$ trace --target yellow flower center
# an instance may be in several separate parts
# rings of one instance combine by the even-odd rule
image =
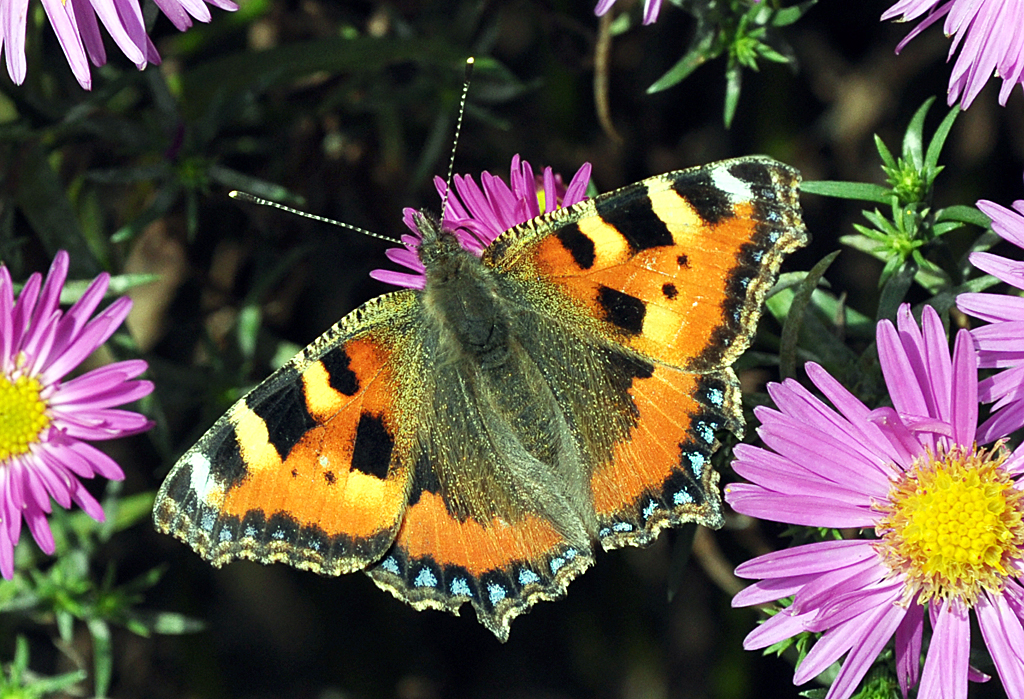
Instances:
[[[919,459],[892,487],[887,503],[880,507],[885,516],[876,530],[880,537],[879,549],[889,566],[908,575],[906,602],[920,591],[919,601],[956,598],[971,606],[983,590],[998,592],[1007,576],[1016,576],[1020,571],[1018,564],[1024,555],[1024,497],[1002,465],[1007,453],[998,445],[990,450],[954,448],[938,458],[930,454]]]
[[[39,436],[50,422],[45,401],[41,398],[42,384],[35,378],[20,376],[12,381],[4,376],[0,376],[0,461],[28,452],[30,444],[39,441]]]

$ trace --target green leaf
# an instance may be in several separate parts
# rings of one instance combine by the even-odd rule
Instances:
[[[628,12],[623,12],[616,16],[609,27],[609,31],[612,36],[617,36],[625,33],[632,28],[632,15]]]
[[[646,89],[649,95],[670,88],[688,77],[694,70],[708,61],[718,57],[723,49],[712,50],[715,37],[714,32],[708,32],[670,69]]]
[[[933,294],[937,293],[942,289],[951,286],[952,280],[947,273],[935,264],[926,259],[921,255],[920,250],[914,250],[912,256],[919,268],[914,277],[915,281],[929,292]]]
[[[918,270],[916,263],[909,259],[890,275],[883,286],[876,315],[876,321],[884,319],[894,320],[899,306],[904,300]]]
[[[160,279],[160,275],[154,274],[123,274],[110,277],[109,285],[103,298],[109,298],[123,295],[131,289],[155,282]],[[94,280],[69,280],[62,289],[60,295],[60,303],[67,305],[78,301]]]
[[[924,165],[924,169],[926,173],[931,173],[938,174],[938,160],[946,139],[960,111],[959,105],[955,105],[940,124],[932,138],[925,156]]]
[[[768,45],[766,44],[760,44],[757,48],[758,55],[765,59],[776,63],[785,64],[790,62],[790,58],[780,53]],[[756,70],[756,65],[752,67]]]
[[[113,532],[123,531],[141,522],[150,516],[155,498],[155,491],[146,491],[130,495],[118,497],[116,505],[106,512],[107,517],[112,523]]]
[[[817,0],[808,0],[797,5],[780,9],[775,12],[770,21],[771,26],[778,27],[789,26],[797,21],[809,10],[817,3]]]
[[[262,198],[286,204],[296,208],[306,205],[303,197],[280,185],[236,171],[230,168],[215,164],[211,164],[208,169],[207,174],[211,181],[218,183],[230,190],[236,190]]]
[[[883,169],[889,171],[898,169],[898,163],[880,136],[874,134],[875,145],[879,155],[883,162]]]
[[[92,640],[92,648],[94,659],[94,696],[98,699],[106,697],[109,689],[113,664],[110,628],[106,621],[96,618],[92,618],[85,621]]]
[[[957,221],[946,221],[948,222],[933,223],[932,228],[932,235],[937,238],[950,232],[964,227],[964,223]]]
[[[802,192],[837,198],[874,202],[884,204],[889,204],[893,196],[891,190],[880,185],[868,183],[839,181],[804,181],[800,187]]]
[[[176,613],[158,611],[154,612],[134,610],[129,610],[129,615],[133,623],[145,629],[147,635],[151,634],[172,635],[183,635],[201,632],[205,629],[206,623],[199,619]]]
[[[920,171],[924,165],[923,141],[924,121],[931,106],[935,100],[933,96],[926,100],[913,116],[904,137],[903,146],[903,156],[912,166],[916,170]]]
[[[15,184],[14,196],[16,203],[44,244],[49,255],[53,257],[59,249],[67,250],[70,256],[70,274],[79,277],[92,276],[99,272],[99,267],[87,245],[71,202],[68,198],[65,186],[60,180],[47,155],[40,145],[23,150],[19,162],[11,164],[12,171],[19,174],[12,180]]]
[[[735,65],[726,70],[726,88],[723,118],[725,128],[729,129],[735,114],[740,96],[742,77],[742,67]]]
[[[807,274],[805,278],[796,291],[784,323],[780,341],[780,375],[783,379],[796,376],[796,350],[805,312],[813,293],[824,274],[840,253],[837,249],[819,261]]]
[[[940,210],[936,212],[935,221],[955,221],[977,226],[986,229],[990,227],[991,219],[975,207],[964,205],[955,205]]]
[[[242,307],[239,313],[236,327],[239,347],[244,358],[248,360],[252,359],[255,353],[259,331],[262,325],[262,311],[260,305],[256,303],[249,303]]]

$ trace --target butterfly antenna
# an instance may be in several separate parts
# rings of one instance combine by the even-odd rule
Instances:
[[[229,197],[237,200],[278,209],[287,212],[316,221],[348,229],[361,234],[396,244],[402,245],[401,241],[384,235],[375,233],[353,225],[303,211],[266,199],[244,192],[234,190],[229,193]]]
[[[441,208],[441,218],[443,220],[446,209],[448,196],[451,189],[453,176],[455,156],[462,125],[468,93],[475,61],[475,57],[468,57],[466,62],[463,88],[458,111],[453,143],[446,180],[446,186]]]

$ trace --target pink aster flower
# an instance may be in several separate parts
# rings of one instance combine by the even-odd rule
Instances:
[[[648,25],[654,23],[658,18],[663,0],[644,0],[643,24]],[[595,10],[595,16],[602,16],[607,13],[617,0],[598,0]]]
[[[750,482],[728,486],[725,499],[739,512],[769,520],[813,527],[873,530],[875,537],[807,544],[758,557],[737,568],[739,576],[759,580],[733,598],[733,606],[761,605],[792,596],[792,601],[745,638],[745,649],[761,649],[805,631],[823,634],[797,668],[793,683],[803,684],[847,656],[826,697],[844,699],[851,696],[882,649],[894,638],[898,678],[904,697],[916,684],[919,698],[966,699],[968,682],[988,679],[969,667],[972,610],[1009,698],[1024,698],[1024,626],[1024,590],[1019,581],[1024,569],[1024,495],[1021,491],[1024,459],[1001,448],[977,449],[977,353],[967,331],[958,333],[952,357],[939,315],[926,306],[919,328],[905,304],[898,313],[897,327],[884,320],[876,328],[879,357],[893,407],[870,410],[817,364],[808,363],[807,374],[834,409],[792,379],[768,387],[778,409],[756,408],[764,447],[737,445],[734,469]],[[920,661],[926,618],[932,634],[922,671]]]
[[[979,428],[979,439],[985,442],[1004,437],[1024,425],[1024,298],[1004,294],[984,293],[963,293],[957,297],[957,306],[964,312],[991,324],[970,331],[979,351],[980,367],[1002,369],[1000,373],[980,381],[979,392],[982,402],[994,402],[992,417]],[[993,231],[1009,242],[1024,249],[1024,200],[1015,201],[1012,210],[982,199],[976,206],[991,219]],[[1018,289],[1024,289],[1024,262],[1010,260],[991,253],[977,252],[971,254],[969,259],[975,267]]]
[[[454,191],[447,197],[442,224],[445,229],[453,231],[462,246],[479,256],[488,245],[505,231],[521,223],[558,208],[571,206],[585,199],[591,171],[590,163],[586,163],[578,170],[568,186],[547,166],[541,176],[535,176],[532,167],[517,155],[512,158],[510,179],[511,188],[498,177],[485,171],[480,175],[481,187],[469,176],[454,175]],[[370,276],[380,281],[402,287],[423,289],[425,284],[424,268],[417,253],[422,238],[415,222],[416,209],[406,208],[402,219],[413,234],[400,238],[405,247],[388,249],[385,254],[393,262],[413,271],[413,274],[384,269],[371,270]],[[444,202],[447,187],[443,179],[435,177],[435,186]]]
[[[946,62],[961,48],[951,74],[948,90],[948,104],[951,106],[961,99],[963,108],[968,108],[991,76],[1002,77],[1003,83],[999,95],[999,103],[1004,106],[1014,86],[1024,82],[1024,0],[947,0],[940,4],[940,0],[899,0],[880,17],[885,20],[900,16],[898,21],[911,21],[923,16],[923,20],[896,47],[897,55],[908,42],[937,20],[945,17],[943,32],[953,39]]]
[[[83,440],[108,440],[144,431],[152,425],[143,415],[113,408],[149,394],[154,386],[148,381],[132,381],[148,367],[141,359],[113,363],[65,380],[66,375],[108,339],[127,316],[132,301],[121,297],[90,320],[108,288],[109,274],[100,274],[67,313],[61,313],[58,303],[68,270],[68,253],[58,253],[44,282],[38,273],[29,277],[16,301],[13,296],[12,281],[7,268],[0,265],[0,574],[9,579],[13,577],[13,550],[20,537],[22,517],[40,548],[47,553],[54,552],[54,540],[45,516],[51,511],[51,498],[66,509],[76,502],[90,517],[103,522],[104,510],[78,479],[98,476],[121,481],[123,472],[111,458]]]
[[[146,32],[138,0],[42,0],[42,4],[75,77],[83,88],[91,89],[91,75],[86,55],[96,67],[106,64],[106,55],[97,17],[120,50],[141,70],[149,63],[160,64],[159,54]],[[29,0],[0,0],[0,49],[5,51],[8,72],[15,84],[21,84],[26,76],[25,37]],[[209,23],[211,15],[203,0],[156,0],[157,5],[180,31],[192,26],[190,17]],[[237,10],[237,5],[230,0],[204,0],[224,10]]]

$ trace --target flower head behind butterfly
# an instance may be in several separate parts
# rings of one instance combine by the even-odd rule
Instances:
[[[592,165],[584,163],[566,187],[561,176],[554,173],[551,167],[546,167],[541,176],[536,176],[531,166],[517,154],[512,158],[510,178],[511,187],[500,178],[485,171],[480,176],[480,186],[471,175],[454,175],[454,191],[446,198],[447,186],[442,178],[435,177],[435,186],[445,205],[440,229],[451,232],[463,248],[479,257],[488,245],[505,231],[540,215],[573,205],[585,199]],[[401,287],[422,290],[426,285],[425,267],[420,257],[420,247],[423,241],[424,214],[411,207],[403,211],[403,220],[412,233],[401,237],[404,247],[388,249],[385,253],[389,260],[408,269],[414,273],[376,268],[369,273],[373,279]]]

